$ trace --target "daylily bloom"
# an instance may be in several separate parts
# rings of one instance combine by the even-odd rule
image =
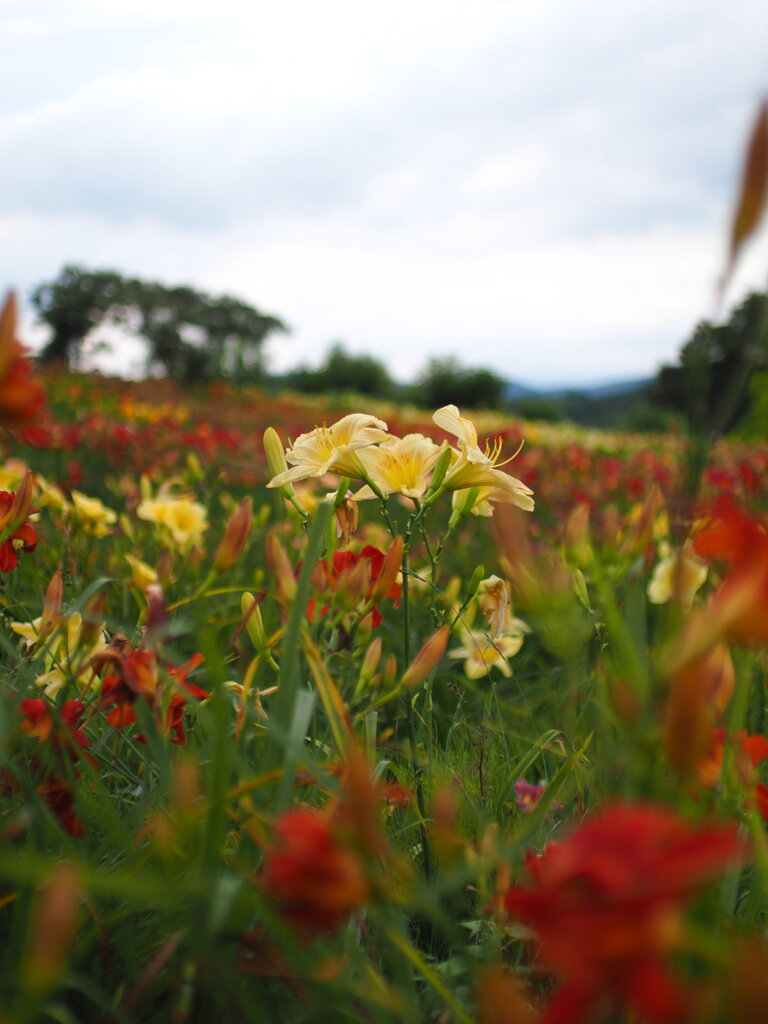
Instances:
[[[99,660],[105,663],[111,662],[117,666],[120,675],[109,675],[104,678],[101,688],[100,709],[110,709],[107,715],[108,723],[119,730],[136,721],[133,705],[139,696],[157,713],[158,730],[165,735],[172,733],[172,743],[184,744],[183,711],[188,699],[205,700],[211,695],[188,681],[187,677],[203,660],[202,655],[196,654],[183,665],[178,667],[168,663],[163,673],[152,651],[134,650],[124,657],[117,651],[103,653]],[[163,698],[166,686],[172,687],[170,700]],[[144,736],[136,736],[142,742]]]
[[[768,531],[763,524],[734,507],[730,502],[722,501],[716,507],[712,521],[696,535],[693,541],[693,550],[699,557],[723,561],[731,568],[729,573],[712,598],[711,608],[714,613],[713,625],[726,641],[741,644],[768,644]]]
[[[466,630],[464,634],[465,641],[464,645],[449,652],[449,658],[464,658],[464,672],[468,679],[477,679],[489,674],[491,668],[497,668],[504,676],[509,677],[513,674],[507,659],[514,657],[521,649],[524,639],[524,635],[530,628],[520,619],[508,618],[501,634],[492,640],[485,632],[474,630]]]
[[[499,460],[501,456],[501,442],[498,438],[492,446],[488,444],[483,452],[478,446],[476,429],[470,420],[460,416],[458,408],[451,404],[436,411],[433,420],[445,430],[457,436],[459,446],[437,494],[447,491],[467,491],[474,488],[483,489],[483,495],[477,494],[473,503],[482,502],[481,509],[475,514],[492,515],[489,502],[510,503],[530,512],[534,507],[531,489],[520,481],[501,470]],[[473,510],[471,505],[461,508],[463,515]]]
[[[511,918],[531,926],[539,939],[538,959],[559,977],[560,985],[544,1014],[543,1024],[576,1024],[596,1020],[599,1007],[602,1019],[614,1019],[620,1006],[632,1009],[634,1016],[650,1021],[675,1022],[686,1018],[687,994],[669,965],[671,955],[685,948],[684,907],[702,887],[745,859],[746,853],[733,826],[706,825],[693,826],[670,810],[650,805],[614,804],[581,824],[564,842],[548,845],[541,855],[530,854],[526,861],[526,883],[506,891],[505,908]]]
[[[29,553],[35,550],[38,537],[37,532],[28,522],[30,515],[38,510],[31,507],[32,485],[32,476],[27,472],[16,492],[0,491],[0,571],[9,572],[17,565],[19,550]]]
[[[111,533],[111,526],[118,520],[115,512],[104,505],[99,499],[88,496],[78,491],[72,491],[73,513],[75,519],[81,523],[86,531],[96,537],[103,537]]]
[[[309,940],[323,933],[333,933],[343,925],[352,911],[364,903],[368,896],[368,887],[361,863],[353,853],[340,844],[327,817],[308,807],[295,807],[282,814],[275,824],[273,842],[267,849],[264,863],[259,874],[260,887],[267,896],[276,903],[279,913],[303,939]]]
[[[157,524],[174,546],[184,553],[194,546],[201,546],[203,534],[208,527],[206,507],[186,495],[172,495],[161,487],[157,497],[145,499],[137,508],[136,515],[140,518]]]
[[[0,425],[12,429],[29,425],[36,420],[45,402],[45,392],[42,384],[34,374],[32,364],[24,354],[24,348],[15,338],[17,313],[16,294],[10,292],[0,313]]]
[[[768,738],[758,734],[749,735],[745,730],[735,730],[730,737],[737,772],[758,812],[764,819],[768,820],[768,786],[760,782],[756,770],[757,766],[768,758]],[[708,754],[699,764],[697,773],[700,782],[705,786],[716,787],[721,780],[727,736],[725,730],[717,729],[710,732],[710,746]]]
[[[703,584],[707,576],[708,568],[691,554],[690,545],[686,545],[681,551],[673,553],[665,546],[664,556],[655,568],[647,589],[649,602],[656,604],[664,604],[674,599],[685,613],[690,611],[697,591]]]
[[[431,471],[447,444],[438,445],[422,434],[414,433],[401,438],[393,436],[376,446],[370,446],[359,451],[359,459],[366,471],[368,477],[384,497],[394,492],[411,498],[421,499],[429,485]],[[366,485],[353,496],[357,501],[377,496],[370,486]]]
[[[27,649],[32,649],[40,640],[45,640],[43,664],[43,671],[35,679],[36,685],[43,687],[47,697],[53,698],[72,679],[80,689],[92,682],[94,673],[91,658],[106,649],[106,639],[102,625],[97,629],[95,640],[90,637],[91,630],[84,627],[81,613],[74,613],[68,617],[60,614],[53,619],[45,613],[30,622],[10,622],[10,628],[23,639]]]
[[[359,479],[364,476],[364,470],[357,456],[359,449],[388,440],[387,424],[375,417],[362,413],[348,414],[330,427],[322,426],[299,436],[285,454],[287,462],[291,464],[291,468],[273,477],[266,486],[273,488],[311,477],[319,477],[331,472],[352,478]]]

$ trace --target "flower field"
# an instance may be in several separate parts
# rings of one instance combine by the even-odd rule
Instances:
[[[613,435],[466,414],[452,405],[427,411],[271,396],[222,384],[183,392],[169,381],[128,382],[61,373],[40,381],[16,341],[12,303],[0,317],[0,637],[4,670],[0,711],[0,1022],[207,1022],[219,1015],[241,1021],[508,1024],[636,1024],[647,1021],[758,1024],[768,1018],[768,906],[766,660],[768,641],[768,446],[702,445],[684,436]]]

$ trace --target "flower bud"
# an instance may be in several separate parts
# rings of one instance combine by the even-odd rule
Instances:
[[[60,568],[53,575],[46,592],[39,630],[39,638],[43,639],[50,635],[59,623],[61,619],[61,612],[63,597],[63,578]]]
[[[213,572],[222,573],[233,566],[243,552],[253,524],[252,501],[250,496],[243,499],[229,520],[213,561]]]
[[[297,585],[292,566],[284,549],[277,536],[273,534],[267,538],[266,546],[267,562],[270,574],[276,584],[278,600],[284,604],[290,604],[295,597]]]
[[[405,689],[414,688],[424,681],[437,666],[444,656],[450,633],[450,629],[447,625],[443,625],[426,641],[401,678],[400,686]]]
[[[393,540],[386,554],[379,574],[370,593],[371,600],[375,602],[386,597],[395,585],[402,566],[402,562],[404,542],[402,536],[397,536]]]
[[[257,652],[261,653],[268,648],[268,641],[259,606],[253,594],[246,592],[241,597],[241,609],[247,633]]]
[[[271,475],[272,478],[284,472],[288,469],[283,445],[277,432],[274,428],[268,426],[263,435],[263,443],[264,449]]]
[[[359,676],[356,692],[360,692],[364,689],[368,687],[375,673],[381,658],[382,648],[382,641],[380,637],[376,637],[372,642],[367,649],[364,657]]]

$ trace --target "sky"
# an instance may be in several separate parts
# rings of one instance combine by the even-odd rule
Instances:
[[[643,377],[672,359],[698,320],[711,316],[745,141],[760,98],[768,92],[768,13],[762,0],[392,0],[237,0],[0,0],[0,287],[17,287],[22,297],[68,262],[237,296],[288,323],[291,333],[266,343],[271,370],[320,364],[332,343],[381,359],[398,380],[414,379],[430,358],[449,358],[531,384],[572,385]],[[766,288],[768,233],[762,232],[743,259],[726,296],[723,314],[751,288]],[[141,349],[119,338],[107,367],[136,372]],[[34,346],[44,339],[27,304],[22,338]]]

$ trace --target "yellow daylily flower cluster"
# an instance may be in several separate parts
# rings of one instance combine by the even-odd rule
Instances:
[[[44,671],[36,676],[35,683],[44,689],[47,696],[53,699],[70,679],[74,679],[79,687],[83,688],[93,681],[94,675],[91,660],[93,655],[107,648],[107,638],[102,628],[98,630],[96,643],[88,639],[93,633],[93,626],[89,624],[85,630],[81,613],[75,613],[67,617],[62,615],[53,629],[45,638],[44,657]],[[22,639],[27,649],[31,650],[41,638],[41,629],[43,625],[43,615],[29,622],[10,622],[10,629]]]
[[[72,500],[72,514],[74,519],[81,524],[85,531],[96,537],[103,537],[109,534],[112,526],[117,520],[117,514],[102,503],[99,499],[88,496],[74,489],[71,494]]]
[[[137,516],[160,527],[166,540],[181,552],[187,552],[192,546],[201,546],[203,535],[208,527],[206,508],[187,494],[174,494],[171,489],[174,481],[167,481],[161,485],[156,496],[152,498],[148,481],[143,477],[141,483],[143,498],[136,511]]]
[[[492,502],[507,502],[526,510],[534,509],[532,491],[523,483],[502,470],[500,443],[481,450],[473,423],[461,415],[456,405],[446,405],[432,416],[436,424],[458,438],[456,449],[445,442],[438,444],[421,434],[410,434],[401,438],[389,433],[385,422],[362,412],[346,416],[330,427],[324,425],[300,436],[285,452],[285,460],[290,467],[272,477],[267,486],[275,488],[331,473],[363,481],[364,485],[354,496],[356,500],[397,494],[430,504],[444,492],[454,492],[456,505],[461,514],[493,515]]]

